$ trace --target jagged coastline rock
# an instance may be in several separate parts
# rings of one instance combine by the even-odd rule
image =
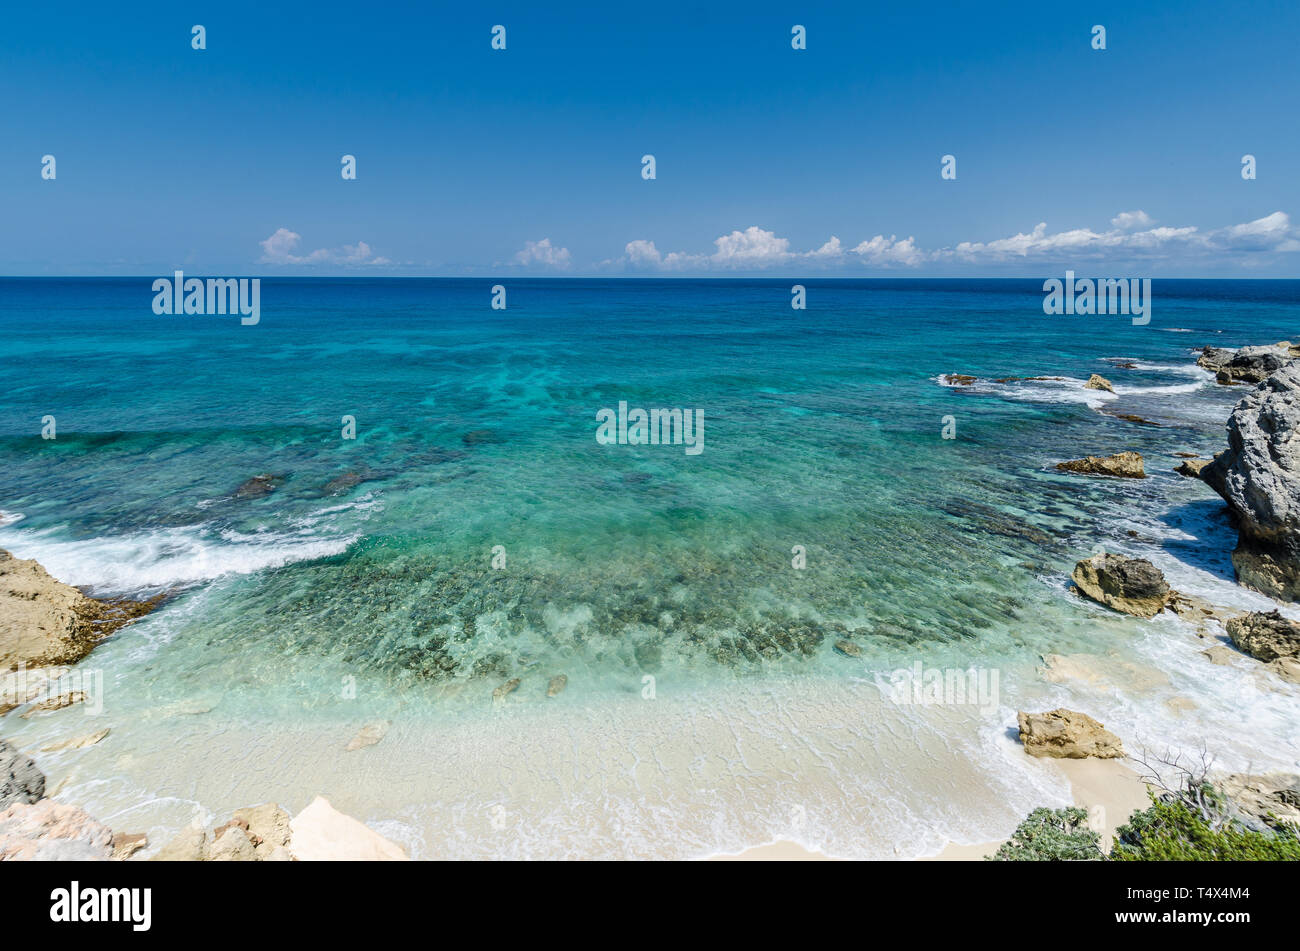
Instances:
[[[0,813],[0,861],[40,860],[45,861],[63,860],[82,861],[110,860],[113,853],[113,836],[110,830],[77,807],[49,799],[43,799],[33,804],[15,803]]]
[[[1239,531],[1238,545],[1231,558],[1240,583],[1281,600],[1300,601],[1300,361],[1291,361],[1238,402],[1227,421],[1228,447],[1201,471],[1201,478],[1225,499]]]
[[[1171,590],[1159,569],[1148,560],[1103,553],[1078,561],[1071,576],[1081,594],[1120,612],[1146,618],[1154,617],[1165,605]]]
[[[1101,390],[1113,393],[1115,392],[1110,381],[1096,373],[1092,373],[1084,385],[1084,389]]]
[[[963,386],[969,386],[977,382],[977,377],[963,374],[945,374],[941,376],[941,382],[947,385],[954,386],[958,385]]]
[[[1087,456],[1081,459],[1062,462],[1056,465],[1057,470],[1086,474],[1095,474],[1126,478],[1146,478],[1143,458],[1139,452],[1126,451],[1107,456]]]
[[[1270,662],[1282,658],[1300,656],[1300,624],[1282,616],[1278,611],[1274,610],[1266,613],[1255,612],[1227,621],[1226,630],[1233,643],[1242,651],[1264,662]]]
[[[158,601],[105,601],[91,598],[76,588],[53,579],[35,560],[16,559],[9,552],[0,550],[0,673],[24,665],[28,668],[72,664],[86,657],[98,642],[155,607]]]
[[[1119,738],[1104,728],[1102,724],[1086,714],[1061,708],[1043,713],[1035,714],[1018,711],[1018,724],[1021,742],[1029,755],[1041,757],[1078,759],[1085,758],[1119,758],[1125,755]]]
[[[1222,385],[1261,382],[1295,356],[1288,341],[1273,345],[1246,347],[1235,350],[1206,346],[1197,360],[1198,366],[1216,373],[1216,382]]]
[[[14,804],[31,804],[40,800],[45,794],[46,780],[33,761],[4,740],[0,740],[0,809],[5,809]]]

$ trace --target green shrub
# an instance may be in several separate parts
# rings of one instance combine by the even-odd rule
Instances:
[[[1213,828],[1201,812],[1193,809],[1182,799],[1152,797],[1153,805],[1145,811],[1135,812],[1126,824],[1118,829],[1110,858],[1119,861],[1182,861],[1186,860],[1255,861],[1300,860],[1300,839],[1290,830],[1263,832],[1247,828],[1230,819],[1217,829]],[[1210,803],[1222,802],[1215,793],[1207,788]]]
[[[1040,807],[1034,810],[1015,830],[1008,841],[1002,844],[990,860],[1003,861],[1050,861],[1099,859],[1103,857],[1099,847],[1099,835],[1086,825],[1087,811],[1076,807],[1055,810]]]

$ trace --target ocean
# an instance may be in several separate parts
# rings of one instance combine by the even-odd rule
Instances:
[[[29,748],[110,726],[104,743],[45,757],[52,783],[111,827],[149,829],[152,839],[198,818],[273,799],[296,811],[318,793],[423,857],[699,857],[785,837],[847,857],[909,857],[1006,835],[1031,807],[1069,801],[1063,780],[1017,747],[1015,710],[1066,706],[1093,714],[1135,750],[1208,750],[1225,769],[1296,769],[1300,690],[1243,666],[1217,667],[1198,655],[1215,641],[1168,612],[1148,621],[1113,614],[1069,592],[1072,565],[1100,548],[1152,559],[1176,588],[1233,607],[1273,603],[1232,583],[1233,534],[1220,501],[1203,483],[1173,473],[1182,452],[1210,456],[1225,446],[1224,421],[1243,388],[1221,386],[1195,364],[1196,350],[1298,339],[1300,281],[1155,280],[1150,324],[1119,316],[1046,316],[1042,280],[806,280],[807,309],[791,309],[791,280],[613,280],[263,279],[257,325],[229,316],[154,315],[150,279],[0,279],[0,546],[99,596],[169,595],[163,607],[97,648],[81,665],[102,675],[102,713],[5,720],[5,736]],[[695,411],[703,448],[598,442],[598,412],[621,407]],[[890,678],[919,664],[924,671],[974,671],[997,690],[979,702],[896,703]],[[1149,478],[1137,482],[1058,473],[1056,461],[1125,450],[1142,452]],[[1072,656],[1089,675],[1047,680],[1039,669],[1047,655]],[[348,751],[348,740],[369,724],[380,742]],[[1082,388],[1092,372],[1110,379],[1115,393]],[[496,283],[507,287],[507,308],[490,307]],[[951,372],[979,377],[970,387],[944,383]]]

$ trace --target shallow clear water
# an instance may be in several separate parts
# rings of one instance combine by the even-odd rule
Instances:
[[[1296,696],[1191,658],[1198,644],[1177,619],[1123,619],[1075,600],[1065,589],[1069,568],[1097,546],[1155,558],[1179,588],[1262,604],[1231,584],[1231,534],[1209,489],[1172,473],[1176,452],[1217,452],[1237,389],[1220,387],[1194,365],[1194,349],[1296,338],[1300,282],[1156,282],[1151,325],[1134,328],[1126,317],[1045,317],[1039,281],[811,281],[806,312],[791,310],[789,281],[514,281],[506,312],[489,309],[489,281],[266,281],[260,325],[242,328],[236,318],[153,316],[149,280],[1,281],[0,439],[0,545],[100,594],[173,593],[166,607],[95,651],[115,736],[76,760],[81,794],[116,810],[177,793],[187,803],[223,797],[167,760],[228,772],[249,750],[203,751],[204,738],[250,729],[286,757],[293,731],[350,733],[370,718],[394,723],[382,744],[299,775],[303,790],[339,770],[355,808],[424,842],[413,814],[433,802],[465,804],[443,771],[472,777],[468,736],[494,747],[528,729],[612,731],[623,747],[674,745],[673,724],[710,709],[721,722],[764,716],[734,697],[806,698],[820,713],[763,731],[774,759],[724,783],[757,816],[762,784],[797,762],[836,759],[810,742],[855,695],[863,707],[851,760],[900,736],[898,716],[943,717],[934,711],[881,709],[874,676],[921,662],[928,667],[998,669],[1003,676],[997,709],[931,729],[959,762],[988,761],[1021,703],[1069,696],[1034,675],[1042,653],[1084,653],[1167,670],[1167,685],[1134,675],[1131,691],[1089,688],[1100,719],[1158,743],[1210,737],[1228,761],[1295,765]],[[701,410],[705,449],[597,444],[596,411],[620,404]],[[1130,449],[1143,452],[1151,479],[1135,482],[1069,476],[1051,468],[1060,459]],[[397,780],[430,730],[462,753],[400,788]],[[778,828],[778,822],[693,827],[690,847],[705,851]],[[879,797],[890,767],[851,761],[832,785]],[[635,834],[636,814],[585,848],[599,852]],[[49,718],[5,726],[6,732],[77,733]],[[238,487],[259,473],[277,477],[273,493],[240,498]],[[560,813],[611,778],[601,773],[552,806]],[[669,716],[642,714],[648,674]],[[1081,389],[1093,371],[1113,381],[1117,395]],[[985,378],[972,388],[940,385],[950,371]],[[272,787],[293,771],[265,764],[256,775]],[[1200,712],[1169,712],[1172,696],[1194,695]],[[520,688],[495,706],[491,691],[515,676]],[[551,782],[541,768],[505,797]],[[544,698],[551,676],[569,677],[561,698]],[[698,735],[684,745],[707,757],[715,740]],[[1008,810],[992,808],[980,822],[1000,829]],[[57,418],[57,439],[39,438],[45,415]],[[340,419],[356,417],[357,439],[342,440]],[[153,715],[180,705],[208,711],[188,716]],[[854,659],[832,649],[843,638],[862,650]],[[366,781],[391,787],[385,796],[357,791]],[[881,834],[860,828],[840,849]],[[1122,421],[1109,413],[1138,414],[1159,426]],[[806,568],[792,568],[793,546],[804,546]],[[1064,380],[987,382],[1041,374]]]

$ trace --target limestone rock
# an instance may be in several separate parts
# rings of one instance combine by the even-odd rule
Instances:
[[[274,803],[267,803],[259,806],[236,810],[234,814],[235,821],[242,824],[254,844],[258,859],[269,860],[275,849],[287,846],[290,840],[290,815]]]
[[[1207,466],[1211,464],[1212,460],[1200,459],[1186,459],[1176,467],[1174,471],[1181,475],[1194,478],[1199,478],[1202,470]]]
[[[128,860],[137,853],[148,846],[148,839],[146,833],[115,833],[111,839],[112,853],[112,858],[116,860]]]
[[[1237,403],[1227,423],[1229,447],[1202,471],[1202,479],[1224,497],[1240,533],[1232,558],[1239,582],[1281,600],[1300,600],[1300,361],[1291,361]]]
[[[1041,714],[1017,713],[1021,741],[1027,753],[1034,756],[1057,758],[1116,758],[1125,756],[1120,739],[1105,729],[1099,722],[1085,714],[1061,708]]]
[[[208,854],[208,842],[207,835],[203,829],[192,826],[184,829],[152,857],[152,861],[204,861]]]
[[[501,701],[506,697],[517,689],[521,682],[520,678],[513,678],[493,690],[492,698],[495,703]]]
[[[87,655],[100,640],[152,609],[160,599],[145,602],[125,601],[102,601],[88,597],[76,588],[53,579],[37,561],[16,559],[8,552],[0,550],[0,671],[8,671],[21,665],[36,667],[74,663]]]
[[[59,751],[81,749],[98,744],[110,734],[110,728],[107,727],[92,733],[49,744],[41,748],[41,752],[55,752]]]
[[[298,861],[339,860],[408,860],[405,852],[397,845],[381,836],[360,822],[337,811],[322,797],[318,797],[292,820],[289,850]]]
[[[1170,593],[1170,589],[1161,572],[1150,561],[1105,553],[1079,561],[1072,572],[1072,577],[1080,593],[1117,611],[1145,618],[1153,617],[1163,608]]]
[[[344,749],[349,752],[375,745],[383,739],[391,725],[390,721],[384,720],[365,725],[349,742]]]
[[[1300,625],[1274,610],[1266,613],[1255,612],[1230,620],[1226,626],[1227,633],[1235,645],[1244,652],[1262,661],[1269,662],[1280,658],[1300,656]]]
[[[861,655],[861,649],[858,645],[846,640],[838,640],[834,646],[836,651],[848,657],[857,657]]]
[[[1096,373],[1092,373],[1084,386],[1085,389],[1102,390],[1113,393],[1115,392],[1110,381]]]
[[[84,861],[107,860],[112,857],[112,832],[77,807],[50,799],[44,799],[33,804],[15,803],[0,813],[0,862],[18,860],[62,861]]]
[[[0,809],[4,809],[16,803],[29,804],[37,802],[45,795],[46,783],[45,777],[37,768],[34,761],[20,752],[6,741],[0,740]]]
[[[209,850],[207,857],[207,861],[253,861],[257,860],[254,846],[245,830],[237,825],[230,825],[218,835]]]
[[[1146,478],[1142,455],[1136,452],[1127,451],[1108,456],[1087,456],[1082,459],[1066,461],[1056,464],[1058,470],[1087,474],[1095,474],[1128,478]]]

